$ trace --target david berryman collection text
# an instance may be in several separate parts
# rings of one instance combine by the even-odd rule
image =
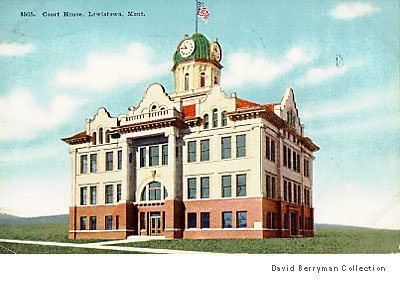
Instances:
[[[296,265],[271,265],[271,272],[313,272],[317,273],[330,272],[386,272],[386,267],[382,266],[370,265],[364,266],[366,265],[352,265],[346,265],[324,266],[318,266]]]

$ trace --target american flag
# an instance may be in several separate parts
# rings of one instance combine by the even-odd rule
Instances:
[[[197,16],[203,19],[203,21],[207,22],[211,14],[210,13],[207,8],[204,4],[203,2],[197,1]]]

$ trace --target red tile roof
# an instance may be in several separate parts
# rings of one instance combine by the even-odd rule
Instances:
[[[76,144],[85,143],[90,141],[91,137],[86,134],[86,131],[85,131],[78,133],[73,135],[73,136],[66,138],[64,138],[61,140],[69,144]]]
[[[236,101],[236,105],[237,109],[241,109],[253,107],[260,106],[260,104],[259,104],[245,100],[237,98]]]
[[[277,105],[279,105],[279,103],[274,103],[276,104],[272,103],[274,104],[268,104],[263,106],[272,111],[274,111],[274,107]]]
[[[193,105],[187,105],[182,107],[182,111],[184,118],[192,118],[196,116],[196,111],[195,104],[191,104]]]

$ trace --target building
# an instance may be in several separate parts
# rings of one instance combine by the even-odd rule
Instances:
[[[319,149],[310,139],[304,136],[303,126],[300,122],[292,88],[287,88],[281,102],[264,105],[241,99],[234,93],[227,95],[220,89],[221,69],[221,48],[218,41],[211,42],[201,34],[197,33],[180,40],[173,57],[174,92],[168,94],[161,84],[152,84],[146,90],[142,99],[136,107],[130,107],[127,114],[112,117],[104,108],[100,108],[93,118],[87,120],[84,131],[62,140],[70,145],[72,180],[69,238],[126,238],[130,235],[160,235],[169,238],[259,238],[301,236],[314,236],[312,197],[313,152]]]

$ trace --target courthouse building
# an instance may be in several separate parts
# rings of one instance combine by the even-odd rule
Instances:
[[[72,194],[69,224],[69,238],[108,238],[123,239],[131,235],[162,236],[169,238],[258,238],[306,236],[314,236],[314,214],[312,200],[313,153],[319,149],[304,133],[304,128],[300,121],[293,90],[287,88],[280,103],[261,104],[242,99],[235,93],[227,94],[219,87],[222,79],[221,47],[217,41],[210,42],[203,34],[195,33],[191,37],[185,36],[179,43],[173,57],[174,91],[167,93],[161,84],[150,84],[138,105],[129,107],[128,112],[113,118],[105,108],[100,108],[92,119],[87,119],[83,131],[63,140],[70,145]]]

